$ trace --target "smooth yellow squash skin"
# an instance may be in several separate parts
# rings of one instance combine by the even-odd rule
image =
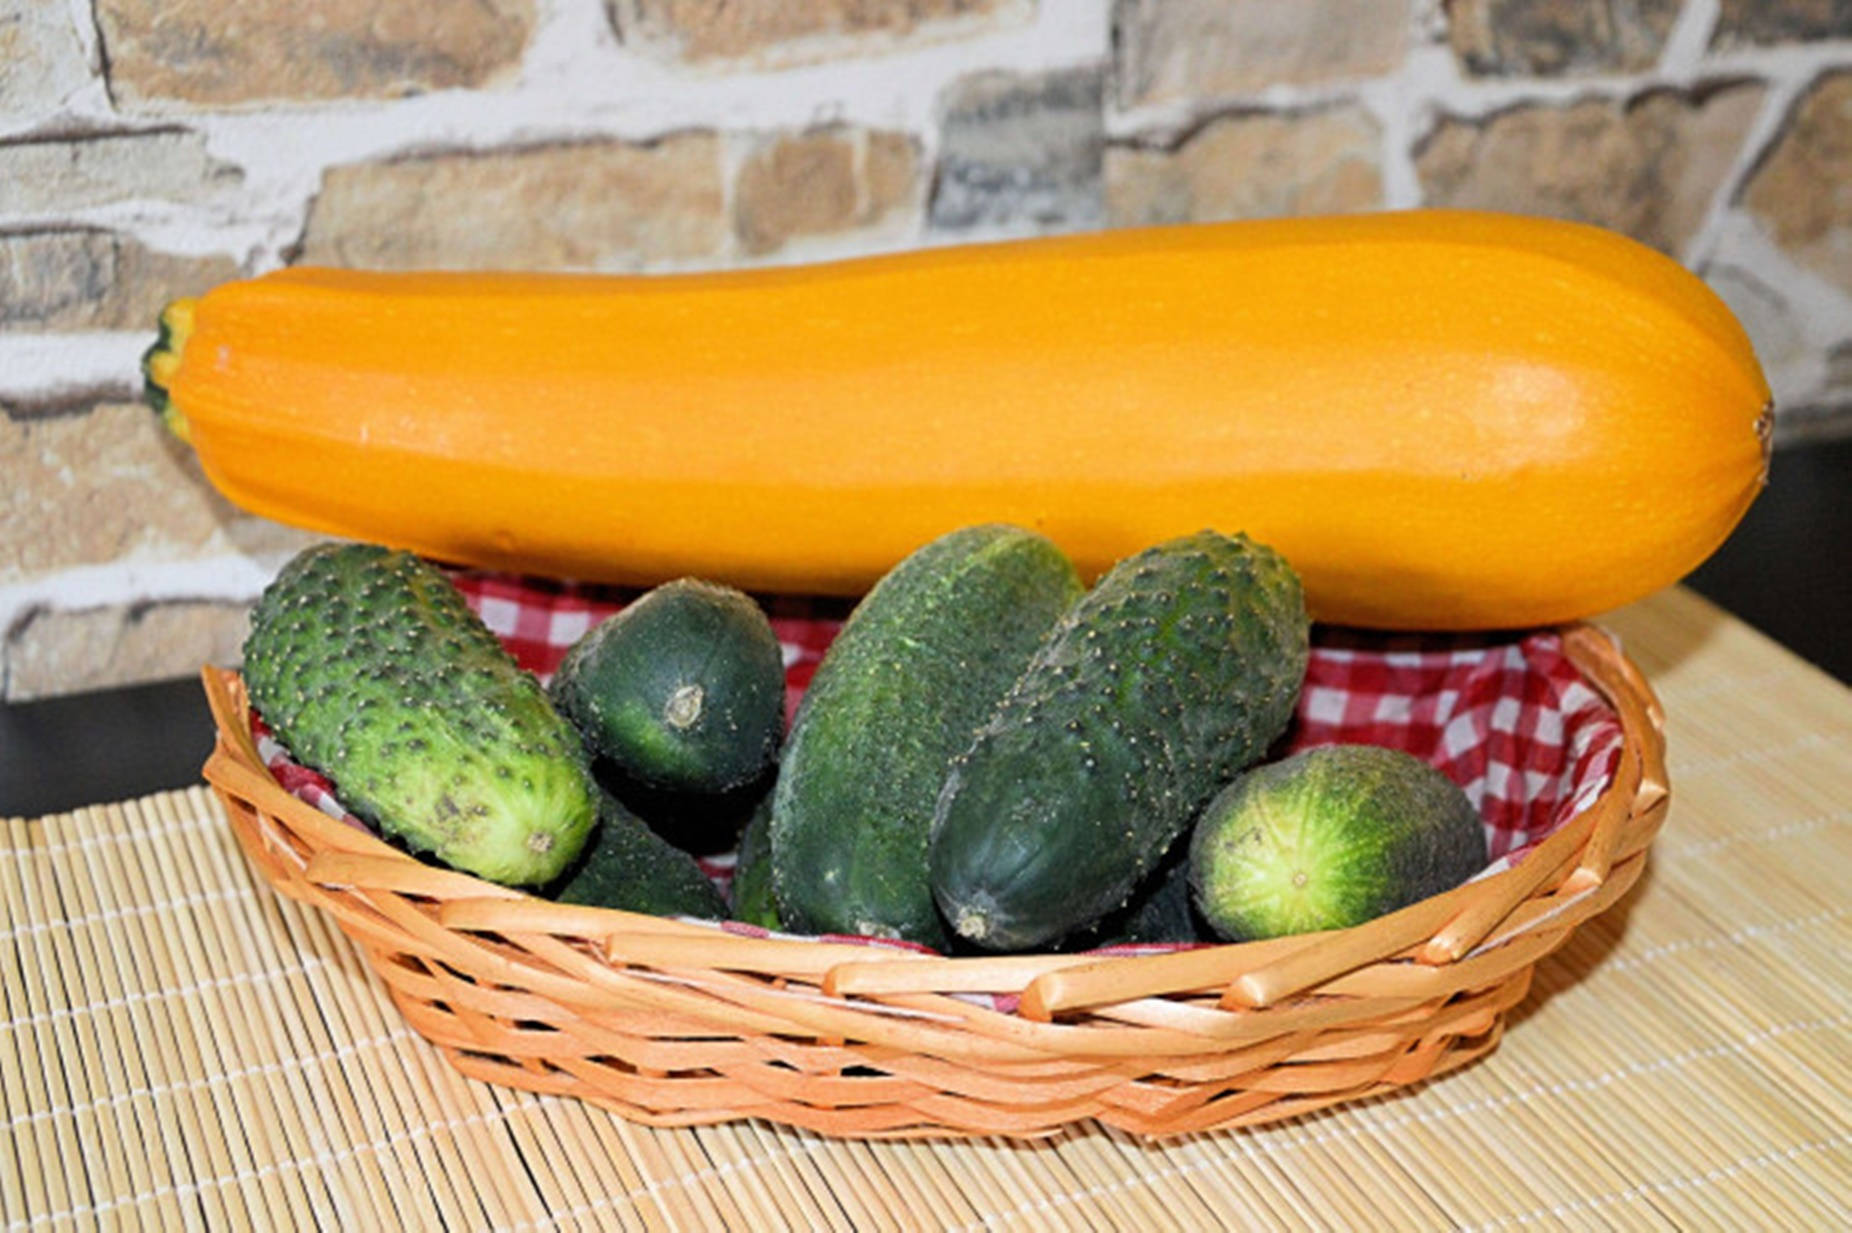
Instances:
[[[1488,213],[1416,212],[1135,230],[931,250],[802,267],[648,276],[356,272],[294,267],[174,304],[148,370],[211,480],[238,505],[285,522],[463,562],[581,579],[649,583],[690,573],[757,590],[857,594],[915,547],[962,524],[1004,520],[1046,532],[1091,576],[1132,551],[1201,528],[1245,533],[1280,550],[1302,575],[1315,617],[1334,623],[1420,630],[1527,626],[1598,614],[1680,579],[1726,538],[1764,481],[1770,393],[1748,340],[1724,304],[1678,263],[1616,234],[1585,226]]]

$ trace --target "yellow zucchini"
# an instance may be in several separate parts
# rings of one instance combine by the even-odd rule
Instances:
[[[1280,550],[1303,577],[1313,615],[1329,622],[1408,629],[1523,626],[1591,615],[1676,581],[1718,547],[1752,500],[1765,475],[1770,393],[1747,338],[1725,305],[1678,263],[1611,232],[1569,223],[1471,212],[1412,212],[1122,231],[945,248],[807,266],[651,276],[360,272],[295,267],[175,302],[147,366],[152,390],[215,484],[239,505],[286,522],[482,566],[646,585],[691,573],[750,589],[857,594],[914,548],[960,525],[1008,521],[1046,533],[1090,576],[1137,549],[1203,528],[1245,533]]]

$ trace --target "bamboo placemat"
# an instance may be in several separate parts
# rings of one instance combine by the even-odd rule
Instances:
[[[246,867],[214,799],[202,788],[0,826],[0,1210],[8,1227],[813,1229],[820,1228],[1599,1227],[1797,1229],[1852,1227],[1852,913],[1844,888],[1852,850],[1852,693],[1691,594],[1675,589],[1607,618],[1666,705],[1674,806],[1639,887],[1543,963],[1500,1048],[1481,1063],[1406,1092],[1263,1128],[1150,1143],[1094,1127],[1039,1141],[851,1142],[758,1123],[653,1131],[570,1100],[532,1096],[462,1079],[400,1021],[376,979],[328,920],[274,894]]]

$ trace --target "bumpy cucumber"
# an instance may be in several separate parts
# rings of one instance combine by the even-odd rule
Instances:
[[[592,629],[571,648],[552,681],[551,692],[556,705],[580,728],[589,746],[625,774],[646,785],[686,792],[720,792],[754,779],[774,762],[784,728],[784,674],[781,648],[765,614],[750,597],[732,587],[683,578],[654,588]]]
[[[1482,823],[1469,797],[1440,771],[1405,752],[1372,746],[1343,745],[1318,748],[1249,771],[1217,795],[1197,822],[1191,841],[1191,874],[1197,903],[1216,934],[1233,941],[1353,926],[1456,886],[1487,865],[1488,852]]]
[[[458,869],[514,886],[553,880],[577,856],[596,818],[595,790],[578,735],[550,704],[536,678],[520,669],[439,571],[409,554],[369,545],[328,543],[306,549],[285,566],[254,607],[242,671],[252,702],[294,757],[331,778],[343,803],[385,833]]]
[[[552,896],[562,902],[605,907],[653,915],[723,919],[727,914],[725,900],[691,855],[674,847],[613,797],[601,793],[598,824],[581,860]]]
[[[1075,568],[1049,540],[1019,527],[984,525],[957,530],[918,549],[883,577],[855,609],[814,674],[781,761],[771,824],[774,891],[787,928],[898,937],[936,946],[946,941],[927,881],[927,844],[933,809],[949,766],[1030,659],[1040,641],[1081,592]]]
[[[932,890],[945,917],[960,936],[991,950],[1032,948],[1089,925],[1123,904],[1214,791],[1263,754],[1290,721],[1307,662],[1309,625],[1299,579],[1278,553],[1245,538],[1202,532],[1146,550],[1118,564],[1063,618],[966,752],[955,760],[935,812],[930,853]]]

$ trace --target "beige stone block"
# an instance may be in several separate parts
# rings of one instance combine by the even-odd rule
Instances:
[[[41,116],[54,112],[66,97],[88,84],[92,76],[72,6],[47,0],[0,0],[0,116]]]
[[[899,133],[831,128],[771,136],[748,154],[739,171],[734,193],[734,231],[744,251],[752,255],[770,254],[795,239],[848,232],[880,222],[903,208],[918,207],[919,153],[911,138]]]
[[[219,495],[202,475],[191,451],[164,431],[151,411],[137,403],[103,404],[86,413],[19,419],[0,415],[0,585],[70,567],[128,560],[176,560],[234,551],[261,553],[284,551],[307,542],[313,537],[242,512]]]
[[[1119,0],[1114,6],[1116,97],[1122,106],[1207,99],[1256,92],[1275,85],[1317,83],[1380,76],[1396,68],[1406,53],[1414,16],[1404,0]]]
[[[1583,221],[1620,231],[1673,255],[1680,253],[1702,222],[1736,158],[1765,93],[1761,83],[1737,82],[1707,86],[1694,91],[1654,90],[1626,102],[1590,99],[1566,105],[1527,104],[1478,120],[1445,116],[1416,152],[1416,167],[1427,205],[1502,210]]]
[[[162,130],[133,133],[115,133],[75,138],[33,139],[0,144],[0,215],[68,216],[72,211],[141,199],[193,202],[210,200],[236,188],[242,177],[239,169],[209,157],[202,136],[193,132]]]
[[[1742,195],[1742,203],[1795,262],[1852,293],[1852,72],[1841,71],[1822,76],[1791,110],[1781,134],[1750,179]]]
[[[840,231],[852,227],[857,215],[858,193],[853,140],[841,133],[828,133],[782,138],[752,156],[741,169],[737,186],[736,229],[747,252],[760,253],[774,250],[791,237]]]
[[[1637,72],[1651,68],[1658,61],[1684,0],[1458,0],[1453,0],[1447,7],[1451,48],[1467,72],[1487,76],[1570,75],[1588,73]]]
[[[1383,202],[1379,128],[1365,112],[1349,107],[1305,113],[1242,113],[1215,118],[1171,149],[1110,145],[1105,158],[1106,199],[1109,222],[1122,226],[1353,212],[1377,208]]]
[[[866,213],[877,220],[912,203],[917,195],[920,173],[918,145],[913,138],[903,133],[888,131],[875,131],[867,134],[864,149],[863,181],[865,185]]]
[[[248,604],[190,600],[172,600],[159,603],[120,605],[74,611],[38,610],[30,613],[5,634],[6,701],[17,701],[196,675],[203,664],[237,667],[248,622]]]
[[[388,97],[449,88],[478,88],[508,76],[518,65],[534,25],[534,0],[429,0],[383,4],[360,0],[97,0],[97,18],[104,40],[111,93],[122,104],[172,99],[208,107],[264,102]]]
[[[1842,0],[1721,0],[1716,24],[1713,31],[1713,46],[1723,48],[1852,38],[1852,5]]]
[[[227,255],[196,257],[156,252],[133,239],[99,230],[75,228],[0,234],[0,328],[23,330],[153,330],[160,308],[174,298],[197,295],[217,284],[238,277],[238,264]]]
[[[443,153],[329,169],[311,208],[299,257],[305,263],[371,268],[619,270],[714,257],[724,251],[726,234],[719,139],[709,132],[687,132],[640,144],[615,140],[474,152]]]
[[[938,40],[1022,20],[1033,11],[1034,0],[734,0],[607,0],[607,11],[621,41],[660,57],[693,62],[741,60],[776,66],[858,54],[915,40]]]

